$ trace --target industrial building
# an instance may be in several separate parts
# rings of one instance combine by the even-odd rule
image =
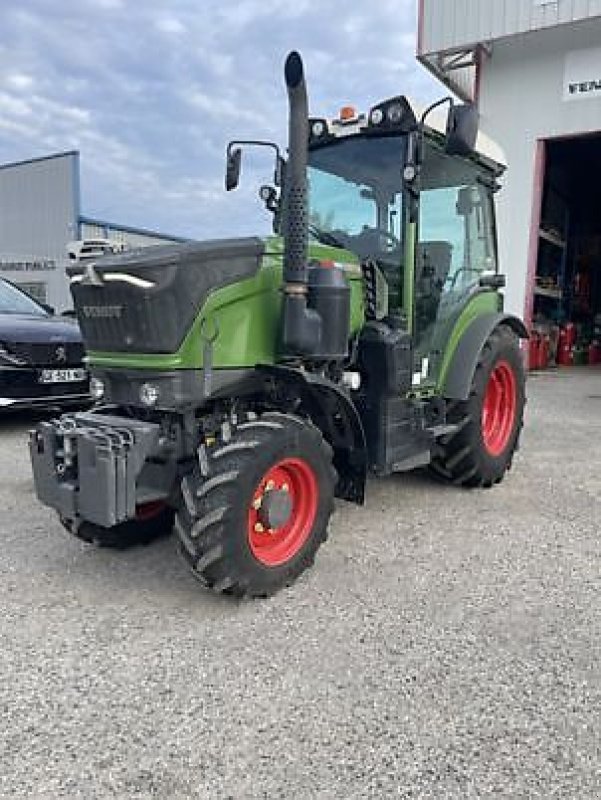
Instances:
[[[601,359],[601,58],[601,0],[419,0],[418,27],[418,59],[461,99],[478,103],[483,130],[497,141],[505,151],[509,167],[498,195],[500,260],[507,277],[506,307],[524,317],[529,327],[542,337],[549,354],[538,366],[556,360],[563,363]]]
[[[79,187],[79,152],[72,151],[0,166],[0,275],[25,289],[38,299],[54,307],[59,312],[72,307],[66,270],[68,262],[68,243],[77,239],[105,238],[127,246],[136,247],[185,241],[180,238],[155,232],[97,220],[82,214]]]

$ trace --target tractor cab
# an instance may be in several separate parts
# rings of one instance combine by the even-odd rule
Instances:
[[[433,387],[439,377],[445,343],[461,312],[474,294],[503,285],[498,270],[493,195],[505,166],[502,152],[492,141],[470,129],[473,141],[449,142],[449,121],[437,108],[424,115],[403,96],[376,105],[368,114],[358,114],[353,108],[344,107],[337,119],[310,118],[307,179],[309,199],[309,241],[340,247],[353,253],[365,267],[366,280],[375,281],[378,301],[372,315],[380,319],[392,314],[412,334],[420,385]]]

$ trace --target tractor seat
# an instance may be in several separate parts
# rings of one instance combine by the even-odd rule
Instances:
[[[436,287],[440,292],[448,276],[451,268],[453,245],[447,241],[440,240],[438,241],[426,241],[418,243],[416,253],[416,276],[418,281],[422,280],[426,281],[430,280],[432,284],[432,288]]]

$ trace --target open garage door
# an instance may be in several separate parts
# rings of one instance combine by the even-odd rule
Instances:
[[[530,368],[543,369],[556,365],[567,366],[601,363],[601,134],[546,141],[541,210],[538,232],[538,249],[535,274],[531,285],[533,314],[532,338],[530,344]]]

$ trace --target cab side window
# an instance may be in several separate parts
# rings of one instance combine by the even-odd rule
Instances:
[[[481,273],[496,270],[496,262],[492,208],[492,196],[489,188],[479,180],[480,171],[476,165],[447,156],[430,145],[426,149],[426,155],[423,167],[420,206],[418,262],[418,279],[420,267],[419,258],[421,254],[422,264],[435,280],[441,283],[440,289],[465,289],[476,284]]]
[[[496,258],[492,191],[481,179],[484,169],[469,161],[448,156],[431,144],[426,144],[421,176],[419,234],[416,252],[415,285],[415,326],[417,350],[420,355],[430,357],[435,361],[453,324],[468,298],[479,286],[479,279],[482,273],[496,270]]]

